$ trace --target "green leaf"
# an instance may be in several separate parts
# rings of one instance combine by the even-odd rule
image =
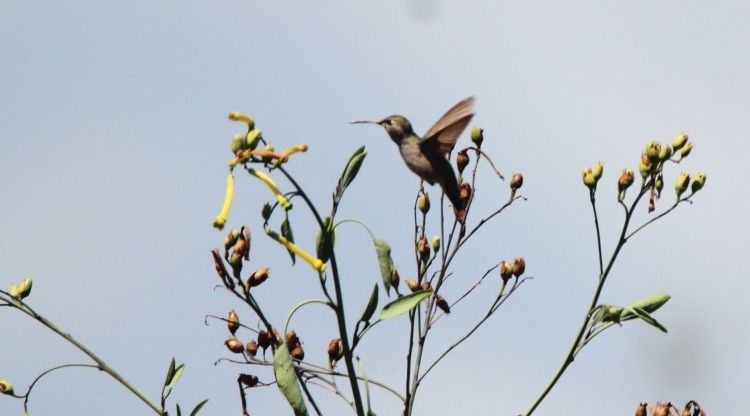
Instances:
[[[338,183],[335,196],[336,201],[340,200],[341,197],[346,189],[356,176],[360,168],[367,153],[364,145],[354,152],[347,163]]]
[[[332,227],[332,222],[331,217],[326,217],[323,221],[324,225],[324,229],[320,229],[316,237],[316,244],[317,256],[323,263],[327,263],[332,253],[335,242],[335,237],[336,235],[334,227]]]
[[[657,321],[647,312],[643,309],[638,307],[627,307],[623,309],[626,311],[631,311],[641,319],[648,324],[653,326],[666,333],[669,331],[664,327]]]
[[[394,264],[390,254],[391,252],[391,247],[386,241],[378,239],[373,239],[379,263],[381,273],[381,277],[387,294],[389,295],[391,285],[391,281],[393,274]]]
[[[164,384],[164,386],[168,386],[171,382],[174,375],[175,369],[175,365],[176,365],[174,357],[172,357],[172,358],[169,365],[168,370]]]
[[[171,381],[167,387],[171,388],[175,385],[181,376],[184,370],[184,364],[180,364],[182,365],[177,366]]]
[[[205,399],[197,405],[196,406],[192,411],[190,414],[190,416],[194,416],[198,414],[198,413],[204,406],[208,401],[208,399]]]
[[[295,416],[304,416],[308,415],[306,407],[296,375],[286,342],[284,340],[277,349],[274,355],[273,363],[274,371],[278,387],[294,411]]]
[[[378,288],[377,284],[375,284],[371,295],[367,305],[359,321],[365,322],[369,322],[375,311],[378,303]]]
[[[176,404],[176,414],[177,416],[181,416],[181,410],[179,404]]]
[[[426,298],[432,295],[433,291],[428,289],[429,290],[420,290],[401,297],[385,305],[381,311],[380,320],[385,320],[393,318],[409,311],[415,307]]]
[[[288,217],[281,223],[281,235],[285,238],[292,243],[294,243],[294,238],[291,226],[289,222]],[[288,250],[290,256],[293,264],[295,264],[296,260],[296,256],[294,252],[290,250]]]
[[[635,312],[628,310],[628,308],[639,308],[648,313],[653,313],[670,300],[671,296],[666,294],[656,294],[632,303],[629,307],[625,309],[621,317],[621,321],[635,319],[639,317]]]

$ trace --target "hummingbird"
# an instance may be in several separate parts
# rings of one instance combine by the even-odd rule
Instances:
[[[447,111],[427,132],[422,139],[415,133],[410,123],[405,117],[398,115],[393,115],[378,121],[358,120],[351,123],[364,123],[377,124],[384,127],[392,140],[399,148],[400,153],[408,168],[423,180],[432,185],[438,183],[453,205],[456,212],[461,212],[464,207],[460,197],[459,185],[452,167],[447,158],[449,152],[453,149],[458,138],[469,123],[474,114],[471,110],[476,99],[472,96],[460,101]]]

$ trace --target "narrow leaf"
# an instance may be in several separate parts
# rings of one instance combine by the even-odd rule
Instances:
[[[633,311],[645,322],[659,329],[663,332],[668,333],[667,329],[664,327],[657,321],[647,312],[640,308],[637,307],[633,308],[626,308]]]
[[[292,230],[291,225],[288,220],[288,217],[281,223],[281,235],[294,244],[294,238]],[[293,264],[295,264],[296,260],[296,256],[294,252],[290,250],[288,250],[290,256]]]
[[[173,356],[172,358],[169,365],[168,370],[164,384],[164,386],[168,386],[171,382],[174,375],[175,369],[175,360]]]
[[[666,294],[656,294],[637,301],[633,303],[626,308],[621,317],[622,321],[634,319],[638,317],[634,312],[627,309],[629,308],[639,308],[650,314],[656,311],[668,301],[670,300],[671,296]]]
[[[390,294],[391,281],[393,274],[394,264],[390,254],[391,252],[391,247],[386,241],[378,239],[373,239],[379,263],[381,273],[381,277],[387,294]]]
[[[282,342],[274,355],[273,363],[274,371],[278,387],[294,411],[295,416],[304,416],[308,414],[296,375],[286,342]]]
[[[175,385],[181,376],[184,370],[184,364],[180,364],[182,365],[177,366],[173,375],[172,379],[167,387],[171,388]]]
[[[196,406],[192,411],[190,414],[190,416],[194,416],[198,414],[198,413],[204,406],[208,401],[208,399],[205,399],[197,405]]]
[[[409,311],[415,307],[421,302],[432,294],[433,290],[420,290],[407,295],[403,296],[385,305],[381,311],[380,320],[385,320],[393,318]]]
[[[317,256],[322,262],[327,263],[332,253],[335,242],[335,230],[332,226],[332,222],[331,217],[326,217],[323,221],[324,225],[324,229],[319,229],[316,239],[316,244]]]
[[[375,284],[371,295],[367,305],[359,321],[365,322],[369,322],[375,311],[378,303],[378,288],[377,284]]]
[[[356,176],[367,153],[364,145],[355,151],[347,163],[340,179],[336,191],[336,200],[340,199],[346,189]]]
[[[176,414],[177,416],[181,416],[181,410],[179,404],[176,404]]]

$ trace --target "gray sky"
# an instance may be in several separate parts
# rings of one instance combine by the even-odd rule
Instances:
[[[382,128],[349,125],[348,120],[404,113],[421,133],[457,100],[472,94],[478,98],[474,123],[486,129],[485,149],[505,173],[523,172],[526,201],[513,206],[467,247],[467,257],[456,265],[453,294],[500,260],[524,255],[531,280],[494,318],[425,380],[416,409],[418,414],[516,414],[524,411],[552,376],[574,336],[595,285],[597,270],[595,233],[586,189],[580,184],[580,170],[601,160],[606,164],[598,198],[605,256],[610,254],[623,218],[615,199],[615,181],[624,167],[635,168],[646,140],[668,141],[685,130],[696,148],[683,165],[669,167],[661,210],[673,201],[672,184],[679,172],[708,172],[707,188],[694,199],[641,233],[625,247],[601,301],[621,305],[653,293],[670,293],[674,298],[654,316],[671,331],[667,334],[633,322],[605,334],[587,347],[539,409],[537,414],[629,414],[639,402],[698,400],[711,414],[738,414],[750,379],[745,305],[748,229],[744,162],[750,99],[750,63],[748,56],[750,9],[747,2],[653,1],[498,2],[413,0],[406,2],[126,2],[5,2],[0,17],[0,191],[0,286],[7,288],[27,275],[35,280],[29,304],[73,334],[156,400],[171,355],[188,367],[171,398],[187,410],[204,398],[211,399],[203,414],[240,414],[235,374],[250,371],[271,382],[269,370],[213,363],[226,356],[224,324],[203,325],[204,316],[236,308],[244,324],[255,324],[250,312],[219,289],[209,253],[225,236],[210,226],[222,203],[230,138],[243,127],[226,119],[229,110],[249,113],[277,149],[304,142],[311,148],[288,165],[324,211],[347,156],[364,143],[369,153],[359,176],[347,193],[339,218],[358,217],[390,243],[402,277],[414,276],[411,248],[411,209],[418,181],[404,166]],[[250,269],[271,266],[272,276],[259,295],[276,322],[302,299],[319,296],[314,276],[304,264],[291,269],[285,251],[262,235],[259,208],[274,197],[256,180],[237,171],[237,195],[228,227],[251,226],[255,233]],[[34,390],[31,415],[147,414],[148,409],[104,374],[74,368],[48,376]],[[87,361],[79,352],[20,313],[6,308],[0,312],[0,374],[22,392],[38,373],[57,364]],[[352,224],[339,232],[349,310],[358,315],[379,273],[368,235]],[[372,377],[402,386],[404,322],[395,322],[375,329],[360,352]],[[292,322],[309,356],[325,361],[325,348],[334,330],[322,310],[311,308]],[[479,300],[449,316],[429,353],[434,355],[479,313]],[[249,391],[251,414],[284,414],[288,409],[275,388]],[[488,212],[508,195],[487,174],[475,208]],[[299,203],[291,213],[300,245],[312,249],[314,234],[309,215]],[[378,414],[396,414],[399,406],[379,391],[374,397]],[[22,414],[22,402],[0,397],[0,414]],[[328,414],[345,414],[340,400],[328,399]],[[635,222],[648,220],[644,206]]]

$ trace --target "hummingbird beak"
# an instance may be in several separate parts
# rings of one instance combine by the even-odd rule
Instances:
[[[363,120],[353,120],[355,121],[351,121],[350,124],[380,124],[380,122],[379,121]]]

